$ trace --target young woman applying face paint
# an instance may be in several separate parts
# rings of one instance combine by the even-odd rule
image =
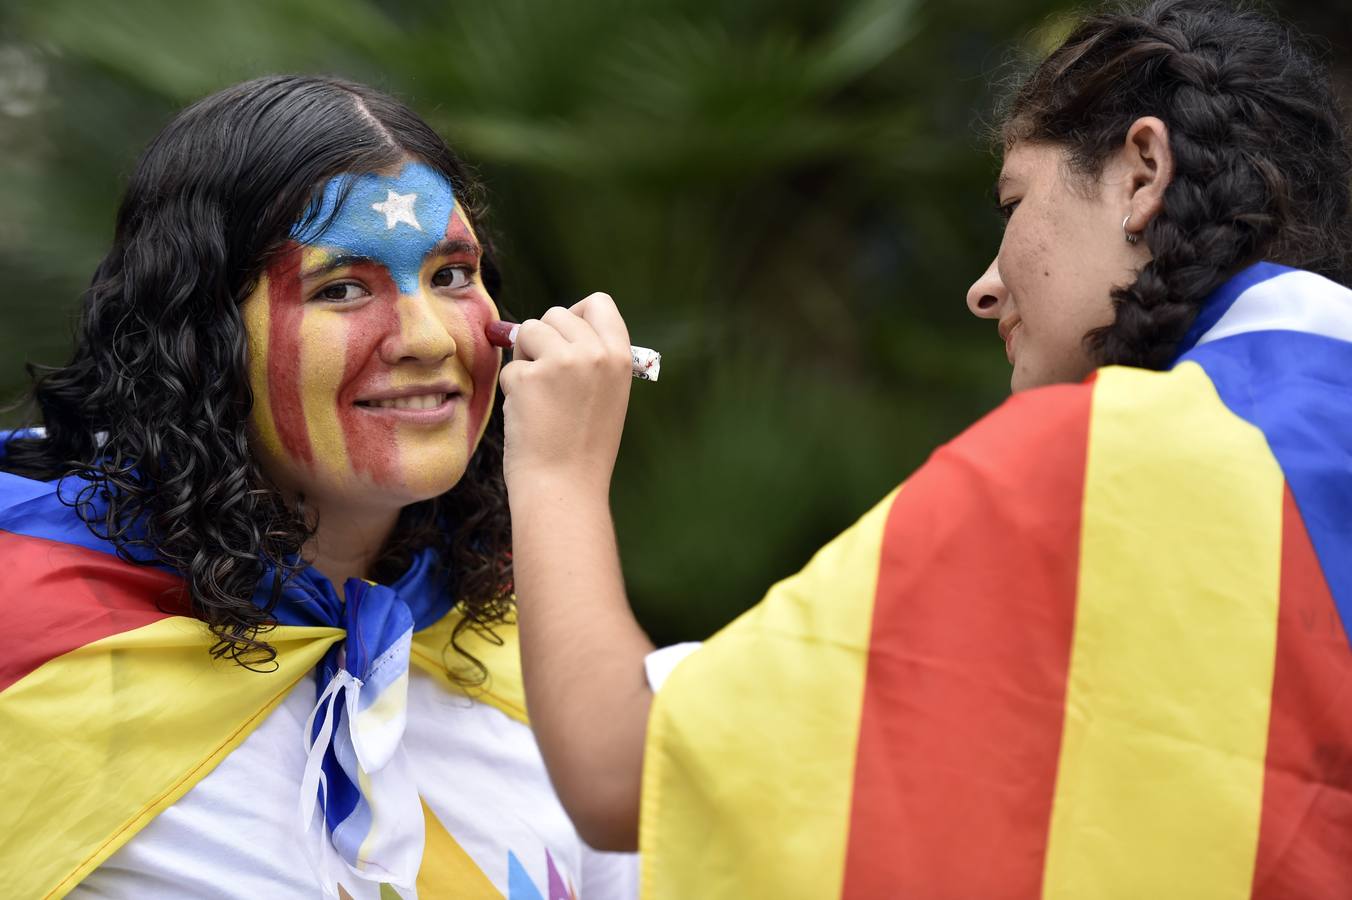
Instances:
[[[308,76],[253,80],[204,99],[175,118],[145,151],[127,188],[112,246],[89,287],[72,363],[37,375],[34,395],[42,426],[0,439],[0,616],[0,723],[7,807],[0,867],[14,896],[378,897],[383,885],[433,896],[633,896],[633,858],[597,855],[580,841],[551,790],[525,718],[511,609],[510,534],[502,472],[502,417],[495,400],[500,354],[485,339],[497,283],[473,179],[445,145],[409,108],[362,85]]]
[[[623,327],[611,305],[598,302],[521,327],[518,358],[505,367],[507,462],[527,691],[539,740],[562,798],[584,833],[623,847],[641,827],[645,887],[667,897],[1339,897],[1352,895],[1352,722],[1344,703],[1352,669],[1352,307],[1352,155],[1323,71],[1286,29],[1256,14],[1205,0],[1173,0],[1086,17],[1018,90],[1007,115],[999,201],[1010,217],[998,258],[967,296],[974,313],[999,321],[1017,394],[937,453],[894,493],[741,618],[673,666],[673,651],[651,651],[628,615],[598,474],[613,460],[615,410],[595,401],[610,383],[623,412],[624,378],[616,365],[579,364],[616,355]],[[576,787],[605,777],[587,766],[596,758],[630,776],[628,788],[589,793]],[[547,414],[552,406],[583,410],[580,435]],[[580,660],[609,677],[582,685]]]

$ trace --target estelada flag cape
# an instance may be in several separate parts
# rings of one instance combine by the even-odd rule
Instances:
[[[1210,297],[1171,372],[1108,368],[1086,383],[1020,393],[938,452],[898,490],[675,670],[656,695],[646,748],[641,836],[645,898],[1295,898],[1352,896],[1352,660],[1346,627],[1352,619],[1352,292],[1311,274],[1260,263]]]
[[[6,897],[62,897],[156,816],[178,800],[238,746],[346,633],[339,628],[280,625],[263,636],[278,651],[273,672],[250,671],[208,655],[215,639],[200,621],[174,612],[183,608],[183,581],[171,572],[124,563],[54,496],[55,485],[0,473],[0,796],[0,884]],[[492,672],[492,681],[472,697],[525,722],[515,628],[495,626],[498,643],[468,631],[458,640]],[[454,610],[412,636],[411,663],[445,679],[444,650],[460,614]]]

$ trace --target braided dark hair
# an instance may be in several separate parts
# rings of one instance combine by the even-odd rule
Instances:
[[[1113,291],[1115,322],[1088,334],[1087,347],[1100,365],[1122,364],[1159,369],[1167,366],[1205,298],[1235,272],[1260,258],[1306,269],[1347,284],[1352,273],[1352,158],[1327,73],[1289,29],[1252,10],[1213,0],[1158,0],[1134,11],[1109,11],[1088,16],[1013,94],[999,134],[1006,148],[1023,141],[1048,143],[1064,148],[1072,171],[1096,179],[1110,153],[1121,147],[1134,120],[1155,115],[1167,125],[1175,169],[1160,210],[1143,232],[1152,257],[1133,284]]]
[[[302,509],[293,508],[266,478],[249,450],[246,428],[253,400],[247,374],[246,335],[238,308],[329,178],[341,173],[380,170],[409,157],[425,162],[448,178],[473,225],[484,213],[480,187],[438,136],[408,107],[363,85],[325,77],[275,76],[244,83],[207,97],[180,113],[149,145],[136,165],[118,214],[113,244],[86,293],[72,361],[44,371],[30,365],[34,402],[46,435],[10,438],[0,462],[8,472],[46,480],[64,479],[61,493],[96,535],[111,542],[124,560],[163,563],[183,574],[192,613],[207,623],[218,639],[211,653],[250,666],[269,665],[276,652],[258,636],[269,629],[283,579],[275,579],[271,601],[261,608],[251,599],[268,569],[291,575],[302,566],[300,552],[312,533]],[[500,400],[464,477],[445,495],[405,508],[372,574],[385,580],[397,577],[422,547],[434,547],[449,573],[448,586],[465,611],[451,644],[468,628],[485,631],[510,612],[510,528],[502,470],[502,414]],[[486,288],[494,294],[500,283],[485,233],[476,227],[485,248],[483,267]]]

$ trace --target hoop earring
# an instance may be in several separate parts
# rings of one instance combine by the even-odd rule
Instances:
[[[1122,228],[1126,241],[1130,244],[1134,245],[1138,243],[1140,239],[1140,235],[1128,232],[1126,227],[1131,217],[1130,213],[1123,219]]]

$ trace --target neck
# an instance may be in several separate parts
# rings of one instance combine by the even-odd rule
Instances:
[[[343,597],[344,585],[349,578],[367,579],[397,521],[399,510],[316,506],[310,502],[309,507],[317,514],[317,529],[305,549],[305,558],[332,583],[339,597]]]

